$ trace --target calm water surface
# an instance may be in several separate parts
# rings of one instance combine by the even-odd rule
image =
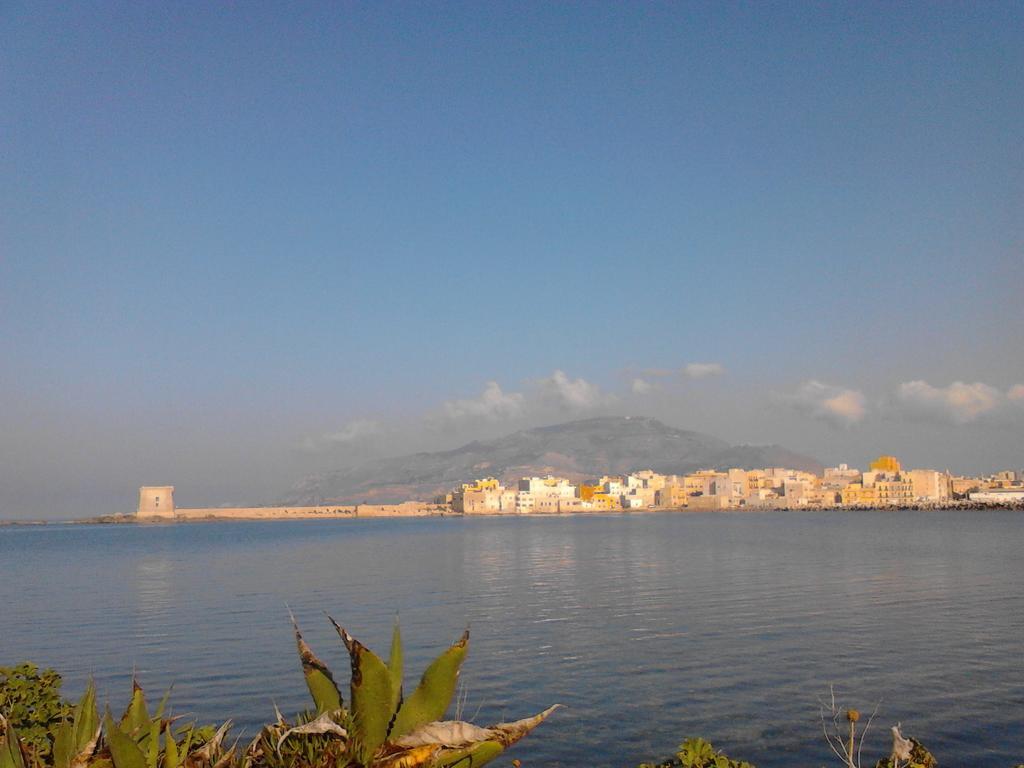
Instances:
[[[115,708],[127,701],[132,668],[154,696],[173,681],[175,710],[215,721],[232,717],[250,733],[278,707],[292,713],[307,705],[285,607],[291,605],[316,652],[344,679],[348,670],[344,650],[322,614],[327,611],[371,647],[386,653],[393,615],[399,612],[406,641],[407,687],[435,653],[471,625],[471,650],[464,672],[464,716],[482,724],[525,716],[558,701],[566,706],[511,753],[530,766],[633,766],[642,759],[665,756],[686,735],[703,735],[731,753],[765,767],[832,764],[821,737],[818,708],[832,683],[841,701],[869,711],[881,700],[876,738],[865,749],[866,764],[888,748],[884,729],[897,721],[932,748],[946,766],[1006,767],[1024,760],[1024,517],[1018,513],[902,513],[663,514],[580,517],[228,523],[167,526],[81,526],[0,529],[0,665],[27,659],[65,671],[68,691],[77,696],[90,674]]]

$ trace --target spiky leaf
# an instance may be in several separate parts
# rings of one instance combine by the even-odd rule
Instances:
[[[492,731],[467,722],[457,721],[438,721],[424,725],[405,735],[392,740],[395,745],[404,748],[415,748],[427,745],[432,745],[451,748],[467,746],[474,743],[488,740],[493,737]]]
[[[104,724],[105,738],[113,760],[114,768],[147,768],[145,755],[133,739],[116,723],[108,712],[105,717]]]
[[[314,702],[318,714],[327,712],[331,713],[341,709],[342,705],[341,695],[330,671],[324,663],[315,655],[303,638],[293,615],[292,618],[297,647],[306,683]]]
[[[222,745],[225,738],[232,725],[232,721],[228,720],[220,726],[212,736],[206,737],[204,731],[208,733],[208,728],[198,729],[195,736],[196,739],[207,738],[203,745],[191,753],[183,752],[186,764],[212,765],[222,758],[223,752]]]
[[[148,728],[150,720],[143,690],[133,677],[133,691],[130,703],[120,721],[120,727],[127,734],[137,738],[142,732],[142,728]]]
[[[95,702],[95,687],[91,681],[74,709],[71,719],[63,721],[56,731],[53,752],[54,768],[80,768],[84,766],[95,750],[101,730],[99,716]]]
[[[7,723],[3,739],[0,743],[0,768],[25,768],[25,764],[24,757],[21,750],[19,738],[14,728]],[[0,724],[6,724],[2,717],[0,717]]]
[[[421,726],[441,719],[447,710],[455,691],[459,671],[468,649],[469,633],[467,629],[458,641],[440,655],[425,671],[419,684],[412,694],[403,700],[391,730],[391,739],[397,738],[413,731]]]
[[[562,705],[556,704],[536,715],[510,723],[505,723],[492,726],[489,730],[493,738],[507,748],[522,739],[543,722],[552,713]]]
[[[547,718],[560,705],[554,705],[539,714],[510,723],[499,724],[488,728],[483,728],[467,722],[457,721],[436,721],[422,726],[410,733],[392,740],[395,746],[407,749],[417,748],[428,745],[447,748],[462,748],[486,741],[496,741],[506,748],[523,738]]]
[[[402,698],[403,664],[403,656],[399,624],[396,618],[393,630],[388,667],[391,683],[391,693],[390,706],[393,714],[397,710]]]
[[[160,738],[161,722],[159,718],[155,718],[149,723],[147,741],[139,746],[145,751],[147,764],[148,768],[159,768]]]
[[[165,730],[165,744],[163,756],[162,768],[179,768],[180,760],[178,749],[170,723],[168,723]]]
[[[351,676],[351,714],[353,722],[353,735],[357,760],[365,765],[370,763],[379,748],[386,740],[393,715],[391,704],[391,677],[387,666],[379,657],[360,643],[329,617],[336,630],[341,637],[350,655],[352,671]]]

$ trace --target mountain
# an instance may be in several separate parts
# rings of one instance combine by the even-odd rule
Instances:
[[[651,417],[599,417],[519,431],[493,440],[472,442],[451,451],[425,452],[377,460],[349,468],[308,476],[296,485],[283,502],[289,504],[346,503],[370,502],[387,503],[411,499],[429,499],[471,480],[490,475],[511,483],[523,476],[555,474],[578,480],[648,468],[662,473],[686,473],[702,468],[725,469],[731,467],[749,468],[783,466],[821,472],[822,466],[814,460],[791,452],[779,446],[732,446],[718,438],[697,432],[673,428]]]

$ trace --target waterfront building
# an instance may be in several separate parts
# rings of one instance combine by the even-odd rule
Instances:
[[[878,504],[884,506],[907,505],[912,504],[915,500],[913,484],[908,476],[902,474],[895,477],[891,476],[876,480],[875,485],[878,495]]]
[[[519,514],[542,513],[547,514],[582,509],[582,500],[577,494],[577,488],[565,478],[549,476],[543,478],[539,477],[523,478],[519,481],[515,504],[516,510]]]
[[[604,492],[612,495],[619,496],[624,493],[626,487],[623,478],[616,476],[602,476],[598,482],[602,487]]]
[[[681,483],[677,482],[667,485],[656,492],[656,505],[665,508],[679,508],[687,506],[689,497],[684,486]]]
[[[1001,504],[1016,503],[1024,502],[1024,488],[992,488],[986,490],[976,491],[969,494],[970,501],[977,502]]]
[[[785,501],[787,507],[797,507],[807,505],[808,501],[807,487],[804,482],[786,479],[783,483],[783,490],[782,497]]]
[[[928,469],[915,469],[908,472],[913,488],[913,495],[916,501],[937,502],[948,500],[950,496],[950,479],[948,474]]]
[[[641,470],[630,474],[627,478],[627,486],[631,488],[645,488],[653,490],[659,490],[665,486],[667,482],[667,476],[649,470]]]
[[[175,517],[175,507],[173,495],[174,491],[174,486],[144,486],[139,488],[139,500],[136,514],[140,517]]]
[[[833,507],[840,502],[840,492],[834,488],[821,487],[807,490],[807,504],[814,507],[829,508]]]
[[[601,491],[596,491],[591,497],[589,501],[591,509],[595,511],[615,511],[621,508],[618,497],[612,495]]]
[[[700,495],[692,496],[689,500],[688,509],[694,511],[718,511],[730,508],[730,499],[726,496],[711,494],[713,495]]]
[[[485,478],[474,482],[462,485],[460,489],[452,494],[452,510],[461,514],[511,514],[516,512],[516,491],[506,488],[495,478]]]
[[[839,489],[847,485],[860,479],[861,471],[855,468],[850,468],[847,464],[843,463],[834,468],[825,468],[823,478],[821,484],[826,487]]]
[[[956,476],[950,478],[950,492],[954,498],[966,498],[971,492],[981,490],[983,483],[980,478],[972,477]]]
[[[901,465],[896,457],[889,455],[882,455],[869,464],[869,470],[874,471],[890,473],[899,473],[901,470]]]
[[[717,482],[723,482],[727,479],[728,475],[717,470],[700,470],[685,476],[683,479],[685,488],[687,493],[692,496],[697,495],[702,495],[707,496],[716,494]]]
[[[862,482],[851,482],[840,490],[841,503],[845,506],[869,506],[873,507],[878,506],[879,502],[878,491],[873,485],[866,485]]]

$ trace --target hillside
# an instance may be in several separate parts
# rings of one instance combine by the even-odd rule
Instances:
[[[388,458],[305,478],[294,487],[284,501],[290,504],[392,502],[408,499],[428,499],[478,477],[493,476],[511,482],[523,476],[554,474],[577,480],[647,468],[664,473],[684,473],[703,468],[786,466],[820,472],[822,466],[812,458],[801,456],[779,446],[732,446],[716,437],[671,427],[651,417],[599,417],[520,431],[493,440],[472,442],[454,450],[420,453]]]

